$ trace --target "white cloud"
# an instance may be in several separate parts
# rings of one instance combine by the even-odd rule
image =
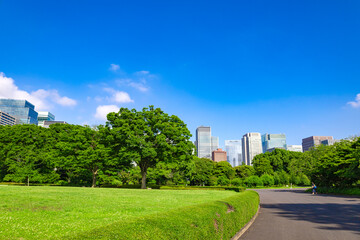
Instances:
[[[112,97],[109,99],[108,97],[108,101],[109,100],[113,102],[122,103],[127,103],[134,102],[131,98],[129,94],[125,92],[121,91],[117,91],[111,88],[103,88],[103,90],[112,94]]]
[[[147,87],[143,84],[141,83],[132,82],[128,83],[128,85],[142,92],[147,92],[149,89],[149,87]]]
[[[78,103],[74,100],[65,96],[61,97],[58,91],[53,89],[49,90],[40,89],[36,91],[29,93],[25,91],[21,90],[16,86],[14,81],[12,78],[6,77],[4,73],[0,71],[0,98],[24,99],[30,102],[35,105],[35,110],[49,110],[56,104],[63,106],[74,106]]]
[[[130,97],[128,93],[120,91],[118,91],[114,94],[114,98],[115,102],[120,103],[125,103],[134,102]]]
[[[120,68],[120,66],[116,64],[110,64],[110,66],[109,70],[115,72],[119,70]]]
[[[360,106],[360,93],[356,95],[355,101],[348,102],[347,104],[348,104],[355,108],[359,108]]]
[[[106,116],[107,116],[108,113],[113,112],[118,112],[120,108],[118,106],[114,105],[101,105],[97,107],[96,112],[94,116],[96,118],[102,120],[107,120]]]
[[[156,79],[158,77],[154,74],[152,74],[148,71],[144,70],[140,71],[138,71],[131,74],[128,74],[124,72],[121,73],[122,78],[121,78],[115,81],[120,86],[128,86],[134,88],[139,91],[142,92],[146,92],[150,90],[150,88],[147,84],[148,81]]]

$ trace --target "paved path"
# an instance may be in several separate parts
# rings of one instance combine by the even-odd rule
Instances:
[[[260,195],[260,211],[258,216],[254,223],[240,239],[243,240],[306,240],[346,240],[360,240],[360,198],[345,197],[325,195],[312,195],[308,193],[304,193],[304,189],[262,189],[257,191]]]

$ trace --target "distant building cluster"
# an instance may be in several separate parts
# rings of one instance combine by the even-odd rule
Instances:
[[[207,158],[216,162],[223,161],[229,162],[233,167],[241,165],[252,165],[252,161],[255,156],[262,153],[274,151],[276,149],[282,149],[290,151],[301,152],[309,151],[312,148],[321,144],[324,145],[332,145],[337,141],[331,136],[313,136],[302,139],[302,145],[287,145],[286,140],[286,134],[268,134],[270,133],[261,134],[256,132],[252,132],[244,134],[241,140],[225,140],[225,152],[219,147],[219,138],[211,136],[211,127],[199,126],[196,131],[196,139],[195,144],[197,152],[197,156],[200,158]]]
[[[40,112],[35,111],[35,106],[31,103],[26,100],[8,99],[0,99],[0,125],[4,125],[27,124],[33,124],[44,127],[48,128],[51,124],[58,123],[67,123],[64,121],[55,121],[55,115],[49,112],[38,111]]]

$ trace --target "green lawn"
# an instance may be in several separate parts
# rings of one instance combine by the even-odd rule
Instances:
[[[219,212],[219,206],[226,212],[226,205],[222,203],[219,205],[219,200],[228,199],[238,202],[235,198],[243,195],[248,197],[249,193],[238,193],[231,191],[222,191],[186,190],[177,191],[173,190],[151,190],[91,188],[47,187],[0,186],[0,239],[51,239],[76,238],[110,239],[114,238],[123,239],[133,236],[139,230],[138,226],[142,225],[146,228],[149,221],[167,216],[179,224],[185,216],[188,208],[194,211],[200,205],[202,209],[206,209],[206,204],[213,203],[214,211]],[[96,237],[97,229],[106,234]],[[111,234],[117,229],[120,233],[116,236]],[[254,209],[249,214],[248,219],[253,215]],[[128,227],[122,231],[118,227]],[[153,235],[147,239],[156,239]],[[186,213],[182,218],[182,211]],[[169,220],[162,219],[162,221],[169,222]],[[252,195],[251,199],[258,196]],[[140,237],[146,239],[145,235]],[[152,228],[147,230],[151,232]]]

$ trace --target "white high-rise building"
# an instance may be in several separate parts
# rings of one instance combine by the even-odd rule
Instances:
[[[211,152],[212,152],[218,149],[219,147],[219,137],[213,136],[211,136]]]
[[[196,130],[197,156],[200,158],[207,158],[211,159],[211,128],[209,127],[199,126]]]
[[[287,148],[288,151],[303,152],[303,150],[302,145],[288,145]]]
[[[227,160],[232,166],[233,167],[241,165],[242,162],[241,151],[242,153],[241,140],[225,140],[225,147],[227,154]]]
[[[252,165],[252,161],[255,156],[262,153],[262,147],[261,134],[259,133],[248,133],[244,135],[242,139],[242,154],[243,162],[247,165]]]
[[[212,152],[216,150],[219,146],[219,138],[217,137],[212,137],[211,134],[211,128],[209,127],[201,126],[196,129],[196,140],[197,156],[200,158],[205,158],[212,159]]]

